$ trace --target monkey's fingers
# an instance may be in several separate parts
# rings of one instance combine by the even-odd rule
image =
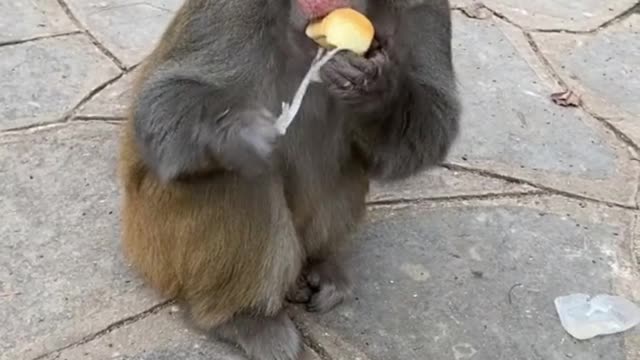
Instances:
[[[289,290],[286,297],[287,301],[300,304],[309,302],[313,293],[313,291],[308,283],[306,278],[304,275],[300,275],[294,284]]]
[[[323,70],[322,73],[327,81],[343,88],[348,88],[353,86],[365,88],[375,80],[379,72],[377,64],[366,59],[360,58],[353,56],[341,54],[328,63]]]
[[[234,119],[233,126],[229,126],[224,136],[224,143],[214,143],[210,144],[212,152],[217,153],[223,165],[232,171],[236,171],[245,176],[254,176],[266,170],[269,166],[271,154],[280,134],[273,124],[273,118],[271,114],[262,110],[248,111]]]
[[[345,56],[345,57],[349,64],[354,68],[358,70],[362,73],[368,78],[371,78],[377,75],[378,69],[379,64],[369,59],[360,56],[356,56],[353,54],[349,54]]]
[[[331,87],[338,89],[345,89],[350,88],[354,85],[352,79],[345,74],[340,67],[341,66],[331,63],[326,65],[321,72],[320,75],[323,81]]]

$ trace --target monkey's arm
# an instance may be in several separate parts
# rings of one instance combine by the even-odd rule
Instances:
[[[136,141],[145,164],[163,181],[171,181],[185,176],[202,174],[220,170],[251,174],[258,172],[266,167],[273,143],[278,135],[269,112],[251,105],[253,95],[250,90],[257,80],[252,74],[261,73],[264,62],[264,40],[260,38],[260,20],[249,26],[245,23],[238,25],[233,20],[239,17],[223,12],[231,8],[212,3],[205,9],[202,4],[196,9],[184,8],[172,25],[158,50],[150,59],[147,75],[141,82],[132,111]]]
[[[444,1],[432,1],[401,12],[402,18],[389,51],[392,63],[397,68],[395,85],[377,102],[383,104],[377,111],[366,115],[370,119],[356,128],[354,137],[356,149],[364,158],[373,177],[383,180],[404,178],[443,161],[457,135],[460,109],[456,92],[455,79],[451,58],[451,28],[449,10]]]
[[[190,76],[177,69],[174,73],[158,74],[146,82],[139,96],[134,112],[134,121],[137,141],[144,161],[162,181],[171,181],[182,177],[220,170],[237,171],[246,175],[256,172],[265,166],[271,147],[277,136],[270,113],[264,110],[247,108],[242,102],[241,96],[233,94],[233,90],[216,87],[215,82]],[[205,69],[193,69],[205,73]]]

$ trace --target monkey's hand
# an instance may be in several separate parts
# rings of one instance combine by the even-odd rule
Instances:
[[[375,49],[369,57],[363,57],[349,51],[342,51],[335,55],[320,71],[320,77],[328,86],[330,93],[338,99],[351,106],[357,111],[367,113],[378,111],[382,107],[387,105],[389,100],[396,94],[398,79],[398,69],[391,61],[385,49]]]
[[[267,110],[261,109],[259,110],[245,110],[218,121],[218,128],[210,147],[211,151],[217,156],[224,167],[231,171],[235,171],[246,176],[255,176],[268,168],[275,143],[281,134],[275,126],[275,117]]]

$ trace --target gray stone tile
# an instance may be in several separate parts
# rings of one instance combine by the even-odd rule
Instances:
[[[68,0],[67,3],[83,25],[106,47],[116,55],[125,65],[130,66],[137,64],[152,50],[176,11],[184,0],[160,0],[149,2],[134,0]]]
[[[64,351],[59,354],[53,354],[46,359],[68,360],[85,359],[167,360],[244,360],[238,352],[228,346],[215,343],[209,340],[202,334],[186,327],[179,313],[167,309],[129,325],[117,329],[91,342]]]
[[[108,86],[80,108],[77,115],[91,117],[126,117],[127,112],[131,99],[131,93],[133,82],[138,73],[138,68],[135,70],[126,74],[120,79]]]
[[[529,193],[536,190],[535,188],[472,174],[467,172],[454,171],[441,168],[436,168],[424,173],[405,180],[391,183],[372,183],[369,201],[374,202],[383,202],[405,200],[413,200],[431,198],[441,198],[498,194]]]
[[[119,194],[115,178],[118,127],[104,123],[74,123],[64,126],[56,126],[43,130],[0,136],[0,261],[0,360],[29,359],[79,340],[91,333],[104,329],[112,323],[150,308],[158,301],[131,273],[120,255],[119,234]]]
[[[545,57],[549,59],[555,69],[571,88],[582,96],[586,106],[598,115],[613,119],[613,123],[640,145],[640,125],[638,121],[640,114],[640,39],[640,15],[635,15],[620,23],[594,34],[573,35],[549,33],[533,35]]]
[[[598,206],[572,203],[563,198],[545,198],[525,201],[463,202],[442,207],[377,208],[356,244],[358,248],[350,263],[355,269],[355,298],[324,315],[312,315],[301,311],[296,314],[306,330],[335,359],[385,360],[390,359],[465,359],[484,360],[507,359],[536,359],[633,360],[626,356],[625,339],[632,343],[640,338],[640,330],[583,342],[573,340],[562,328],[553,305],[554,297],[575,292],[620,294],[636,301],[640,300],[637,275],[629,249],[632,236],[629,227],[634,215]]]
[[[454,37],[455,60],[464,108],[461,135],[449,158],[451,162],[517,177],[561,190],[625,204],[634,204],[635,186],[639,166],[630,162],[630,155],[625,147],[595,119],[578,109],[555,106],[548,97],[558,89],[520,32],[504,23],[490,20],[472,20],[460,15],[454,15]]]
[[[0,56],[3,60],[0,64],[0,130],[31,125],[60,119],[93,90],[117,75],[120,71],[109,59],[102,55],[84,35],[73,35],[63,37],[53,38],[0,48]]]
[[[178,313],[167,309],[157,314],[152,315],[135,323],[118,329],[96,340],[45,358],[47,360],[113,359],[142,360],[246,360],[239,351],[225,344],[215,342],[200,333],[186,327],[182,316]],[[309,349],[304,360],[321,360]]]
[[[532,29],[557,29],[579,31],[591,30],[614,18],[636,4],[637,0],[609,0],[605,2],[598,0],[565,1],[543,0],[530,1],[526,0],[483,0],[482,2],[494,10],[504,15],[521,26]]]
[[[10,42],[28,39],[43,36],[54,35],[73,31],[77,29],[73,23],[67,16],[57,2],[52,0],[44,1],[4,1],[0,2],[0,43]]]

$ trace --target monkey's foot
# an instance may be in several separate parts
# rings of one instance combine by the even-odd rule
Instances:
[[[323,313],[331,310],[350,296],[352,288],[349,280],[341,266],[332,261],[323,261],[309,264],[288,295],[288,300],[295,303],[307,303],[307,311]]]
[[[309,303],[313,294],[313,291],[309,285],[306,273],[302,273],[298,278],[295,284],[291,288],[287,294],[286,300],[292,303],[299,303],[297,304]]]
[[[252,360],[299,360],[304,352],[302,337],[291,320],[283,311],[274,317],[241,315],[216,329],[214,333],[221,339],[240,346]]]

